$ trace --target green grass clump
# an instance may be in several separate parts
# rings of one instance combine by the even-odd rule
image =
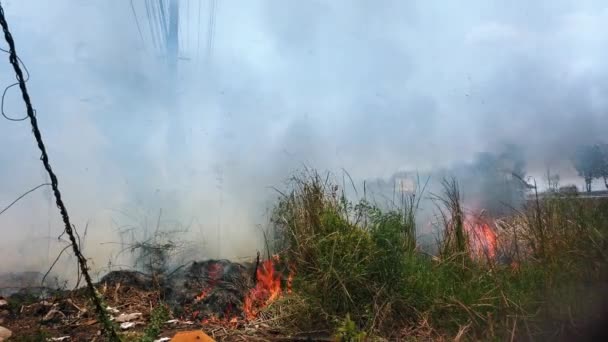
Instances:
[[[351,204],[333,183],[313,172],[294,179],[291,191],[281,197],[273,213],[274,251],[285,254],[296,271],[293,290],[297,297],[296,306],[307,310],[291,310],[292,326],[304,329],[319,325],[335,331],[364,331],[369,336],[395,337],[423,333],[427,336],[460,337],[487,340],[500,340],[520,337],[533,338],[555,337],[546,333],[557,330],[565,337],[584,317],[600,293],[584,290],[608,280],[606,269],[608,220],[607,202],[568,198],[551,198],[532,202],[520,213],[502,221],[497,234],[502,253],[513,259],[511,263],[498,264],[495,260],[479,260],[471,255],[465,228],[465,217],[457,182],[453,180],[444,182],[445,193],[439,199],[441,217],[445,228],[438,255],[434,257],[418,252],[415,241],[414,201],[404,201],[404,208],[385,212],[364,200]],[[297,314],[305,311],[306,320]]]
[[[157,338],[161,331],[163,325],[170,317],[170,310],[165,306],[160,304],[152,310],[150,320],[147,326],[144,330],[144,334],[139,341],[142,342],[152,342]]]
[[[337,332],[335,337],[337,342],[361,342],[365,341],[366,333],[358,329],[354,321],[351,320],[349,315],[347,314],[344,320],[340,322],[336,330]]]
[[[319,325],[350,315],[355,323],[364,328],[371,328],[377,325],[388,325],[412,315],[407,302],[395,300],[405,285],[405,256],[412,251],[412,221],[408,221],[403,213],[383,214],[376,208],[364,202],[354,206],[347,202],[338,192],[336,187],[322,180],[317,173],[308,178],[294,180],[296,189],[280,201],[273,215],[277,241],[276,248],[283,251],[298,273],[293,286],[308,299],[313,307],[319,308]],[[386,317],[381,321],[375,318]]]

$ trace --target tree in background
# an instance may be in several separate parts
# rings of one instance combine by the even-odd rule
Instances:
[[[596,144],[594,145],[587,145],[579,147],[575,153],[573,160],[573,163],[579,175],[584,178],[587,192],[591,192],[591,186],[593,179],[603,177],[606,184],[606,180],[608,177],[608,160],[606,157],[606,144]]]
[[[547,167],[546,173],[545,177],[546,177],[548,187],[548,191],[553,192],[558,192],[559,190],[560,175],[551,173],[551,171],[549,167]]]

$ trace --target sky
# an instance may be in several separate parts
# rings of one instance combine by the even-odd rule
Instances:
[[[276,196],[271,187],[281,187],[290,174],[304,166],[337,172],[345,169],[356,180],[390,176],[398,170],[431,170],[473,160],[478,153],[498,151],[507,143],[524,146],[527,173],[540,178],[550,168],[562,176],[562,181],[580,183],[568,160],[576,145],[606,141],[608,73],[608,29],[608,5],[603,1],[536,0],[404,1],[196,1],[180,0],[180,48],[176,86],[163,54],[154,46],[143,0],[111,0],[2,0],[18,53],[31,74],[28,86],[47,147],[72,219],[82,233],[88,222],[85,252],[98,272],[125,261],[117,257],[122,246],[118,232],[130,225],[154,227],[160,215],[163,226],[187,229],[193,249],[203,257],[241,258],[251,256],[263,245],[260,230],[267,225],[267,212]],[[0,217],[0,249],[9,251],[0,271],[48,266],[63,245],[57,238],[63,229],[47,188],[31,194]],[[46,181],[28,122],[0,121],[0,204],[1,208],[29,189]],[[6,94],[5,110],[10,117],[22,116],[25,108],[15,87]],[[0,65],[0,83],[9,85],[15,78],[7,57]],[[67,260],[61,271],[70,272],[74,266]]]

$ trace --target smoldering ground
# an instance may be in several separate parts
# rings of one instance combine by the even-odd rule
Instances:
[[[608,17],[608,9],[602,1],[558,1],[449,4],[417,1],[341,2],[217,1],[213,13],[208,3],[201,2],[201,21],[197,1],[182,7],[177,111],[166,110],[170,95],[166,63],[152,43],[143,1],[133,0],[143,35],[141,39],[129,2],[116,0],[99,2],[70,0],[48,1],[3,1],[19,53],[32,75],[28,84],[49,152],[74,223],[82,233],[88,221],[85,251],[97,270],[129,261],[115,259],[122,246],[103,242],[120,242],[119,227],[126,225],[154,227],[161,208],[164,228],[187,227],[198,256],[236,257],[253,255],[263,242],[257,225],[265,225],[265,212],[275,195],[271,189],[304,164],[322,170],[347,170],[356,181],[379,177],[389,178],[398,169],[431,171],[473,161],[478,152],[497,152],[508,142],[522,147],[527,173],[541,175],[548,164],[574,179],[567,155],[579,144],[601,140],[607,123],[605,46],[608,35],[602,24]],[[56,240],[63,229],[48,192],[37,191],[1,216],[3,260],[0,271],[46,268],[63,245]],[[45,181],[28,123],[0,121],[1,203],[10,203],[18,194]],[[6,114],[19,117],[24,107],[15,88],[6,95]],[[0,76],[7,86],[14,79],[9,63],[1,63]],[[75,265],[66,260],[60,273],[71,274]]]

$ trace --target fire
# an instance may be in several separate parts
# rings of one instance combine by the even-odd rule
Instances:
[[[469,237],[469,242],[473,255],[480,258],[486,258],[490,260],[494,260],[496,256],[497,246],[497,238],[495,232],[488,223],[478,218],[472,218],[468,217],[465,221],[465,228]]]
[[[279,256],[275,255],[267,260],[256,263],[255,282],[251,287],[251,272],[246,266],[228,261],[211,261],[204,264],[197,264],[197,269],[201,276],[197,282],[192,282],[197,291],[186,304],[185,313],[204,324],[223,324],[228,325],[237,324],[244,319],[249,320],[254,319],[261,311],[265,307],[285,293],[291,293],[293,278],[293,267],[288,266]]]
[[[280,272],[277,272],[276,265],[279,261],[278,255],[274,255],[273,258],[263,261],[259,266],[256,273],[256,284],[254,288],[250,290],[244,300],[243,310],[247,319],[252,319],[256,317],[260,309],[266,306],[279,297],[282,293],[281,282],[282,277]],[[287,279],[287,292],[291,292],[291,283],[293,279],[293,275],[291,272]]]

